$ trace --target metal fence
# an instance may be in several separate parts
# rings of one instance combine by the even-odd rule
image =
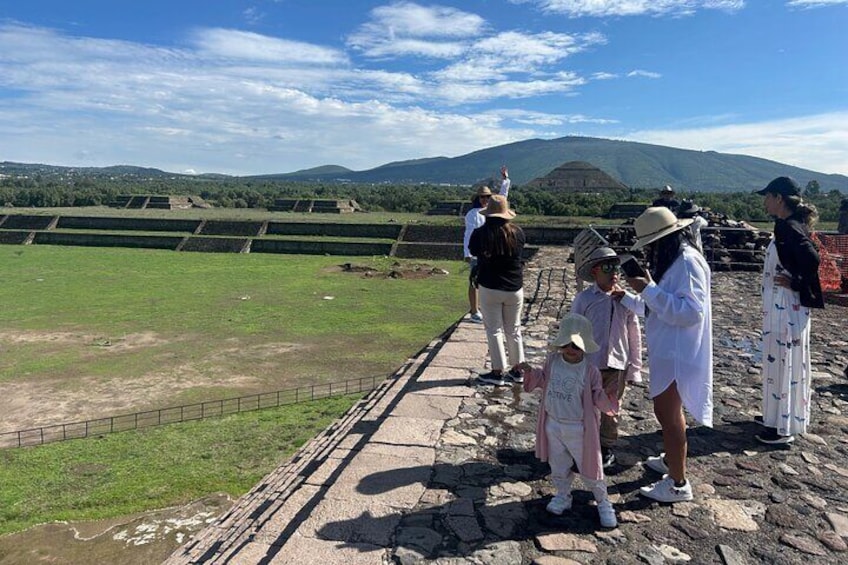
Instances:
[[[32,446],[117,432],[190,421],[294,404],[327,398],[367,392],[373,389],[386,378],[373,376],[326,384],[318,384],[278,391],[172,407],[70,423],[57,424],[10,432],[0,433],[0,448],[10,448]]]

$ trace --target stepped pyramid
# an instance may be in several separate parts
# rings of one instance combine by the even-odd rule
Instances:
[[[585,161],[571,161],[557,167],[543,177],[537,178],[525,184],[526,187],[560,190],[571,192],[588,192],[593,193],[602,191],[619,190],[627,190],[626,186],[600,169]]]

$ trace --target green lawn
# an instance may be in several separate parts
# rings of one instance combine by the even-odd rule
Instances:
[[[58,520],[73,521],[108,518],[186,503],[216,492],[225,492],[235,497],[245,493],[303,444],[347,410],[355,401],[355,397],[340,397],[279,408],[129,432],[116,433],[96,438],[69,441],[31,448],[0,450],[0,534],[18,531],[39,523]]]
[[[129,380],[167,371],[173,364],[190,365],[195,378],[229,371],[247,378],[246,394],[305,384],[387,374],[458,319],[465,310],[466,267],[460,262],[445,261],[426,264],[449,272],[420,279],[373,277],[339,271],[340,264],[351,263],[388,271],[396,260],[382,257],[366,258],[253,254],[179,253],[168,251],[51,246],[0,246],[0,261],[4,266],[0,288],[0,329],[0,383],[21,378],[35,379],[120,376]],[[151,337],[143,347],[118,347],[139,334]],[[4,347],[3,336],[12,344],[15,335],[43,337],[20,339],[14,347]],[[212,399],[189,391],[181,394],[191,401]],[[233,395],[234,391],[221,386],[214,398]]]
[[[0,245],[0,305],[0,394],[32,395],[32,413],[11,408],[0,414],[0,432],[91,419],[197,402],[365,377],[385,378],[460,318],[466,310],[467,267],[459,261],[415,262],[379,257],[346,257],[200,253],[104,248]],[[0,533],[14,531],[42,521],[101,518],[183,503],[221,490],[238,497],[356,401],[348,397],[230,416],[26,448],[0,450]],[[421,265],[449,272],[418,278],[367,277],[338,268],[346,262],[384,272]]]

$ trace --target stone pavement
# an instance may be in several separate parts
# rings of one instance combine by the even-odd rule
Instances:
[[[543,510],[552,490],[547,478],[548,468],[532,457],[538,393],[526,394],[517,386],[495,388],[475,382],[487,354],[483,329],[464,318],[289,460],[263,480],[214,523],[173,554],[166,564],[378,564],[399,563],[474,564],[673,563],[848,563],[848,416],[842,415],[848,402],[848,382],[841,373],[848,361],[845,308],[834,306],[814,314],[813,340],[815,389],[811,431],[788,450],[765,448],[754,441],[759,401],[759,275],[748,273],[714,273],[715,429],[690,428],[690,475],[697,494],[693,502],[665,505],[639,498],[638,487],[660,478],[640,464],[647,455],[656,454],[661,444],[645,386],[631,387],[624,401],[617,464],[607,476],[621,526],[612,530],[601,529],[588,490],[577,490],[573,510],[562,517],[551,517]],[[572,266],[565,263],[567,249],[542,248],[527,268],[525,340],[529,362],[540,363],[546,342],[574,292]]]

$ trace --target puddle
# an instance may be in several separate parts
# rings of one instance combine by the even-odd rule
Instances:
[[[0,565],[16,565],[39,562],[66,565],[90,565],[94,563],[119,563],[123,565],[145,565],[162,562],[194,534],[204,528],[231,507],[234,501],[227,494],[215,494],[179,507],[168,508],[109,520],[45,524],[36,526],[24,531],[0,537]]]

